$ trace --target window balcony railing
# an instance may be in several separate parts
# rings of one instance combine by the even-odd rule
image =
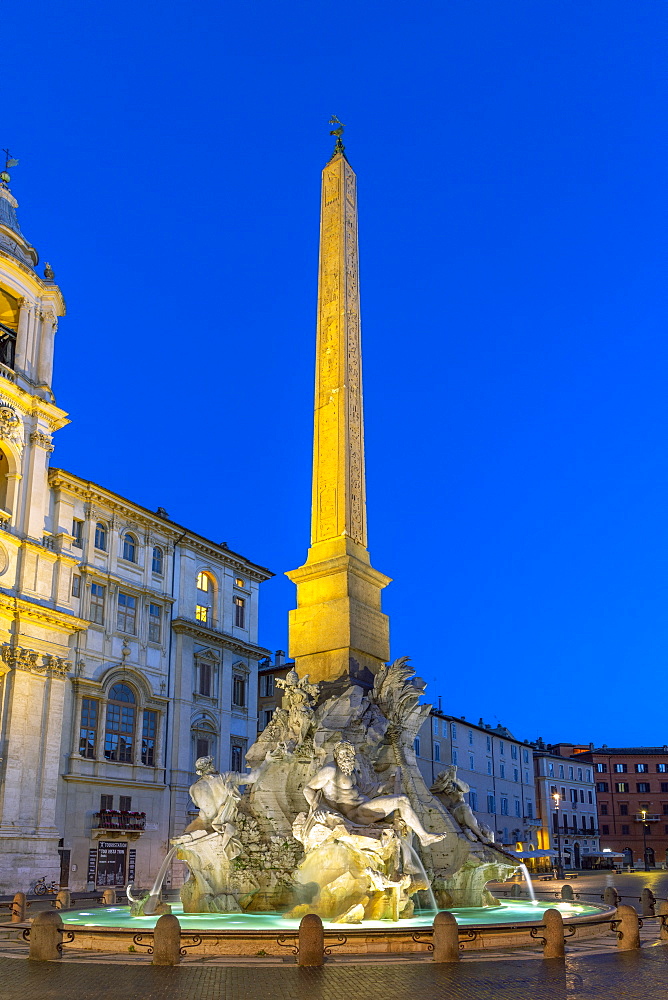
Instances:
[[[634,818],[637,822],[646,823],[658,822],[662,817],[658,814],[650,814],[648,813],[643,816],[641,813],[637,813]]]
[[[143,812],[133,812],[114,810],[101,810],[95,814],[95,820],[94,825],[97,829],[131,831],[144,831],[146,823],[146,814]]]

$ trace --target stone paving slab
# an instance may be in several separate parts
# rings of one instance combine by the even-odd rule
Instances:
[[[107,965],[85,962],[34,962],[0,958],[0,997],[4,1000],[18,996],[48,1000],[352,1000],[530,1000],[588,1000],[665,1000],[668,995],[668,956],[665,948],[647,948],[631,953],[618,953],[545,961],[517,961],[463,962],[453,966],[436,966],[432,963],[330,965],[312,970],[293,967],[202,967],[154,968],[147,965],[119,965],[111,973]]]

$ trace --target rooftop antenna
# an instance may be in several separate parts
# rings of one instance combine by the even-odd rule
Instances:
[[[19,165],[18,164],[20,160],[12,158],[9,149],[2,149],[5,155],[5,168],[0,174],[0,180],[4,186],[8,185],[11,178],[8,172],[9,168]]]

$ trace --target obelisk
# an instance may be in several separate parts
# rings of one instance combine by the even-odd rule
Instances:
[[[313,457],[311,545],[305,565],[286,574],[297,586],[297,607],[289,615],[289,651],[300,677],[308,673],[313,681],[372,683],[374,674],[389,658],[389,618],[381,612],[381,591],[391,579],[371,567],[367,544],[361,360],[356,177],[346,157],[341,137],[344,128],[334,118],[336,142],[334,153],[322,172]]]

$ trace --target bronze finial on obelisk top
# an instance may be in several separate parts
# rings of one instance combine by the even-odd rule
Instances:
[[[331,136],[336,136],[335,146],[332,158],[340,153],[345,155],[345,147],[342,141],[342,136],[344,132],[345,125],[339,121],[335,115],[332,115],[329,124],[338,126],[329,132]]]
[[[297,608],[289,613],[289,649],[301,677],[308,672],[312,680],[372,683],[374,673],[389,659],[389,621],[380,608],[380,592],[391,580],[371,567],[367,544],[358,261],[356,177],[346,157],[341,139],[344,126],[334,117],[335,152],[322,172],[314,421],[311,545],[305,565],[286,574],[297,586]]]

